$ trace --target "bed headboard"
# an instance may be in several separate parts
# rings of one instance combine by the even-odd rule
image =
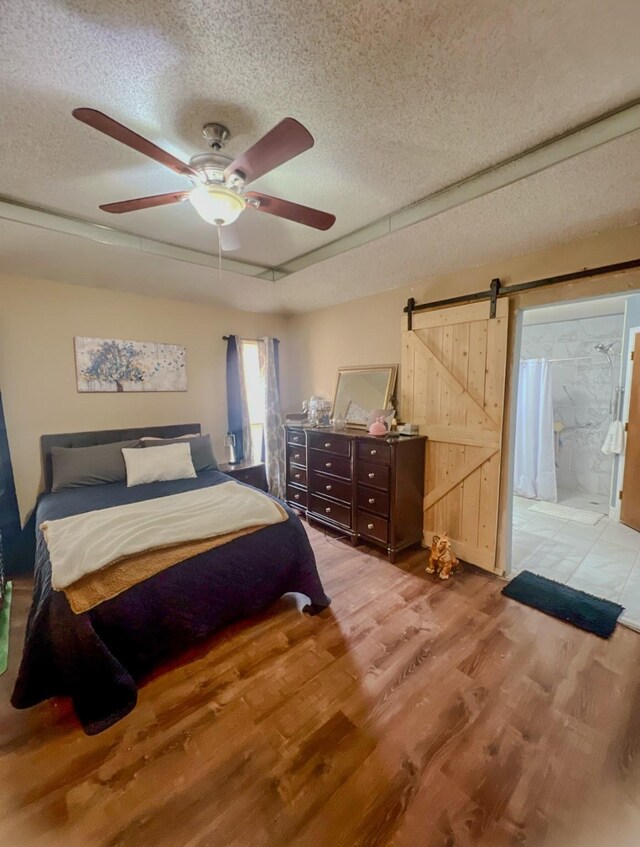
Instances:
[[[41,452],[45,491],[50,491],[52,483],[52,471],[51,448],[55,446],[66,447],[86,447],[120,441],[137,439],[147,436],[166,438],[175,438],[186,434],[201,433],[201,424],[181,424],[83,432],[42,435],[40,440],[41,444]]]

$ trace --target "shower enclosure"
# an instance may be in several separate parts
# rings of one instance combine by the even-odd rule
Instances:
[[[549,366],[553,433],[540,433],[540,444],[553,440],[557,502],[582,508],[609,513],[614,455],[602,453],[602,447],[611,424],[618,415],[621,401],[619,387],[620,353],[624,319],[622,313],[574,320],[535,323],[535,316],[522,329],[521,360],[545,359]],[[519,431],[519,423],[516,435],[516,453],[519,441],[532,436]],[[549,427],[548,416],[542,425]],[[554,499],[538,495],[539,499]],[[531,495],[515,490],[523,496]]]

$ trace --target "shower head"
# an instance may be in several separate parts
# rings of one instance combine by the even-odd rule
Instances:
[[[614,346],[613,342],[607,345],[601,342],[594,345],[594,349],[598,352],[602,353],[607,359],[608,363],[611,368],[613,374],[613,362],[612,353]]]

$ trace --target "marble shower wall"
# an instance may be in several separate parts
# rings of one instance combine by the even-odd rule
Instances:
[[[619,383],[620,355],[624,321],[624,315],[611,315],[576,320],[523,326],[521,358],[537,358],[562,359],[590,356],[590,360],[559,362],[551,364],[554,420],[563,424],[565,428],[556,438],[557,487],[565,491],[610,496],[613,457],[604,455],[601,449],[611,418],[609,414],[611,371],[605,356],[593,350],[596,343],[614,343],[614,386]]]

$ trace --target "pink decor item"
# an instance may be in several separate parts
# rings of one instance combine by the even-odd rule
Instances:
[[[380,416],[373,422],[369,428],[369,434],[376,436],[382,436],[387,434],[387,429],[384,422],[384,417]]]

